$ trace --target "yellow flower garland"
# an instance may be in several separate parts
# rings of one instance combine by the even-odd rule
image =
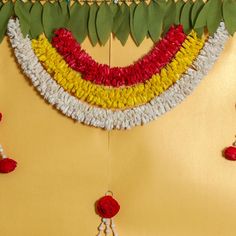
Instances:
[[[83,79],[80,73],[71,69],[62,57],[50,43],[44,35],[41,35],[38,40],[32,40],[32,46],[36,55],[47,71],[54,79],[60,85],[67,91],[81,100],[93,105],[99,106],[103,108],[118,109],[122,109],[137,106],[148,102],[165,91],[180,78],[183,73],[189,68],[199,53],[204,44],[204,40],[197,37],[196,33],[193,30],[187,37],[181,48],[176,54],[174,59],[166,67],[161,70],[160,74],[153,75],[151,78],[143,83],[132,86],[119,88],[112,88],[105,86],[97,85]]]

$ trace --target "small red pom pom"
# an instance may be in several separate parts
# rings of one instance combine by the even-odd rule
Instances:
[[[116,215],[119,211],[120,210],[120,206],[118,202],[111,196],[105,196],[103,197],[97,201],[96,208],[98,214],[103,218],[111,218]]]
[[[229,160],[236,161],[236,147],[235,146],[231,146],[229,147],[224,150],[224,154],[225,158]]]
[[[8,158],[4,158],[0,160],[0,173],[8,173],[14,171],[17,166],[17,162],[15,160]]]

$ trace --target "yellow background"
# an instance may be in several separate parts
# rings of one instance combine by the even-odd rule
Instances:
[[[229,41],[224,52],[210,73],[190,97],[172,111],[143,127],[137,127],[129,131],[106,131],[81,125],[62,115],[43,100],[22,73],[14,58],[13,53],[6,39],[0,46],[0,110],[4,115],[3,121],[0,125],[0,141],[7,154],[18,161],[19,165],[16,171],[7,175],[0,175],[0,236],[95,236],[101,219],[94,213],[94,202],[109,189],[113,191],[121,206],[121,211],[115,218],[119,235],[126,236],[236,236],[235,222],[236,218],[236,162],[226,161],[221,155],[222,149],[233,142],[236,131],[236,116],[235,112],[236,92],[236,38]],[[137,59],[151,48],[152,44],[148,39],[138,49],[130,39],[124,48],[118,42],[112,39],[111,48],[111,65],[126,65]],[[98,62],[109,63],[109,46],[92,48],[88,41],[82,45]]]

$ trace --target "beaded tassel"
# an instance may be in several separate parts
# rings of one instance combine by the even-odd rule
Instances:
[[[113,236],[118,236],[118,233],[116,231],[114,221],[111,217],[111,219],[106,218],[102,218],[102,221],[98,228],[99,232],[97,235],[98,236],[102,236],[103,233],[105,233],[105,236],[109,236],[112,233]]]
[[[3,159],[7,157],[4,153],[4,151],[2,145],[0,143],[0,157]]]
[[[105,230],[103,219],[102,218],[102,223],[100,224],[98,228],[99,232],[97,235],[97,236],[101,236],[103,231]]]
[[[118,233],[116,231],[116,226],[114,222],[114,220],[115,219],[111,218],[111,227],[113,234],[113,236],[118,236]]]

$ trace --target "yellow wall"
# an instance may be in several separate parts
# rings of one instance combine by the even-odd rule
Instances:
[[[235,222],[236,216],[236,163],[227,161],[221,157],[221,150],[233,142],[236,131],[236,116],[235,112],[236,92],[236,39],[230,40],[222,56],[210,73],[190,97],[175,109],[150,124],[127,131],[115,131],[109,132],[76,123],[62,115],[45,102],[38,94],[21,72],[6,39],[0,46],[0,109],[4,114],[4,119],[0,127],[0,141],[7,153],[19,162],[19,166],[14,173],[7,175],[0,175],[0,236],[95,236],[100,219],[94,212],[93,203],[110,188],[121,204],[121,212],[115,217],[119,236],[236,236]],[[148,51],[153,44],[146,40],[139,49],[130,40],[123,49],[119,42],[112,40],[111,60],[112,66],[128,64]],[[109,46],[92,48],[87,41],[84,46],[99,62],[108,63]]]

